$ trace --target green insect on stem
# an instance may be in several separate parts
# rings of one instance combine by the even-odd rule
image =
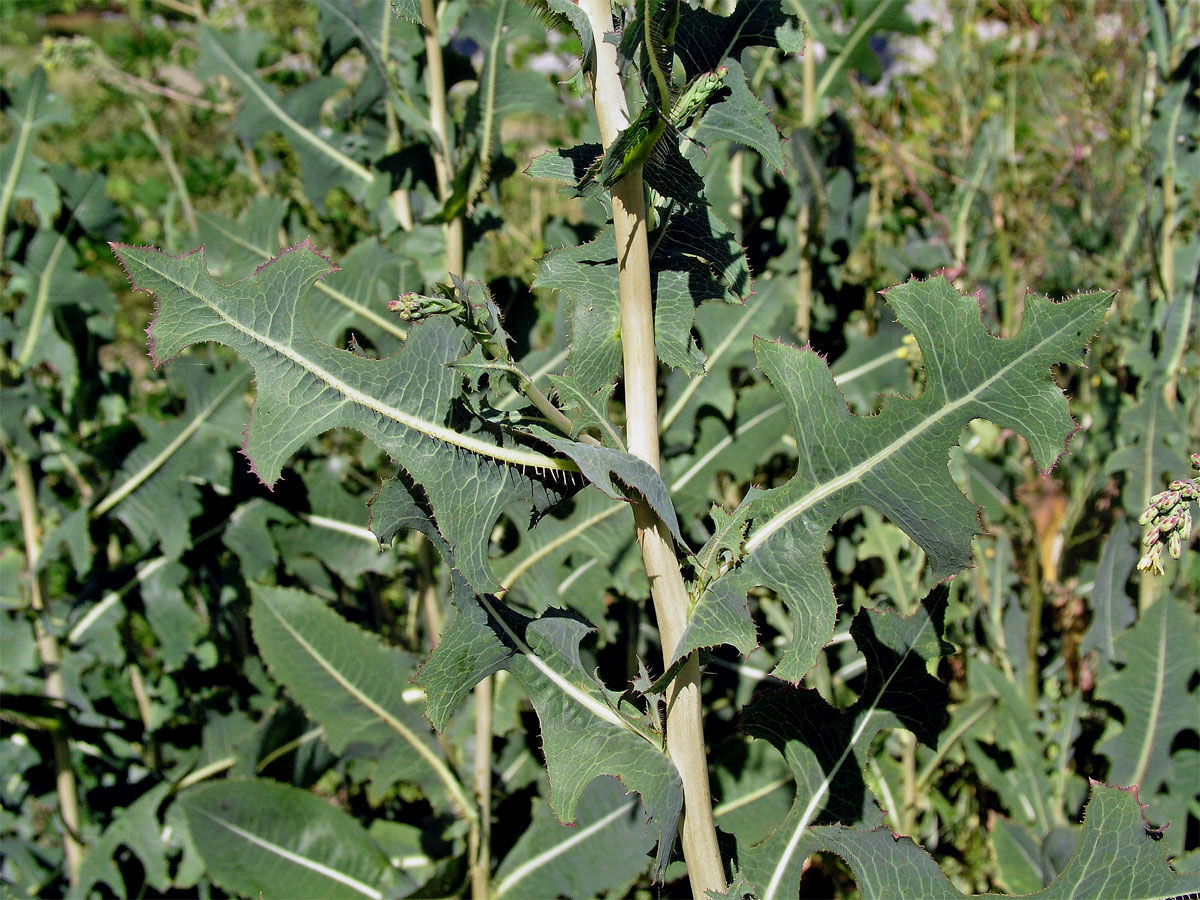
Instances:
[[[672,126],[681,129],[704,109],[710,97],[721,88],[728,71],[727,67],[722,66],[717,69],[700,75],[691,82],[673,106],[670,117]]]
[[[621,133],[605,153],[601,167],[599,181],[604,188],[609,189],[637,167],[641,166],[649,156],[653,148],[666,129],[666,121],[652,105],[648,103],[633,123]]]

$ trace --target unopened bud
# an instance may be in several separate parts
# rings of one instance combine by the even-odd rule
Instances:
[[[1144,527],[1145,526],[1149,525],[1158,514],[1159,510],[1156,504],[1151,503],[1138,518],[1138,524]]]
[[[1182,546],[1182,540],[1179,532],[1173,532],[1168,539],[1168,549],[1171,557],[1175,559],[1179,559],[1181,554]]]
[[[443,297],[434,297],[421,295],[414,292],[409,292],[388,303],[388,309],[399,314],[401,318],[407,321],[418,321],[436,314],[455,313],[461,310],[461,304],[454,300]]]

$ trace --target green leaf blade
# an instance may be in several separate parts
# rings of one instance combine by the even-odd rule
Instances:
[[[198,787],[180,798],[192,837],[213,881],[236,895],[269,898],[327,898],[341,900],[350,897],[380,900],[401,887],[403,879],[359,824],[326,800],[289,786],[263,780],[222,782]]]
[[[323,726],[327,742],[335,752],[342,753],[349,744],[360,741],[376,746],[381,768],[392,776],[378,786],[384,791],[397,776],[431,787],[435,801],[446,795],[459,813],[473,818],[473,806],[423,721],[405,705],[401,695],[415,669],[415,660],[401,651],[382,646],[377,639],[342,619],[312,594],[292,589],[252,586],[251,617],[255,638],[265,663],[278,680],[283,683],[314,720]]]
[[[878,416],[864,417],[851,414],[824,361],[814,352],[759,339],[754,346],[760,368],[788,403],[801,466],[788,484],[766,491],[752,491],[741,504],[751,524],[741,565],[716,582],[697,602],[677,655],[717,643],[729,643],[745,653],[754,647],[754,630],[743,598],[756,584],[778,591],[791,612],[795,637],[775,672],[781,678],[797,682],[814,663],[817,650],[832,634],[835,605],[822,557],[825,535],[839,516],[859,505],[872,506],[906,531],[928,553],[934,574],[946,576],[970,564],[970,541],[978,528],[976,511],[951,478],[945,463],[963,427],[974,418],[985,418],[1025,435],[1036,461],[1044,470],[1054,464],[1075,428],[1064,397],[1049,375],[1052,364],[1077,359],[1109,306],[1111,293],[1082,294],[1058,303],[1030,296],[1020,334],[1003,341],[984,330],[975,298],[959,294],[946,280],[911,281],[886,293],[901,322],[915,335],[926,360],[927,384],[919,398],[887,397]]]

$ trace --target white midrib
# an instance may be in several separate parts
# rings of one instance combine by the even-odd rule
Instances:
[[[209,820],[246,841],[286,860],[345,886],[358,893],[373,900],[383,900],[383,893],[345,873],[341,872],[310,858],[303,856],[238,826],[227,820],[216,816],[206,810],[194,810]]]
[[[270,97],[258,82],[242,69],[240,65],[233,59],[215,37],[209,43],[222,56],[245,90],[250,91],[283,124],[303,141],[324,155],[330,158],[368,184],[372,184],[375,179],[374,174],[358,163],[323,141],[308,129],[297,122]]]
[[[608,723],[628,731],[660,749],[659,745],[638,729],[629,721],[606,705],[589,696],[584,689],[579,688],[558,672],[539,656],[515,633],[492,605],[486,594],[481,594],[477,597],[491,616],[520,651],[525,658],[559,690],[593,715]]]
[[[484,109],[481,121],[485,122],[479,153],[481,167],[488,167],[491,161],[496,85],[498,74],[501,37],[506,29],[504,22],[506,14],[507,0],[500,0],[496,16],[496,22],[488,55],[488,71],[485,81],[486,82]]]
[[[816,504],[854,483],[900,449],[924,432],[971,402],[1004,377],[1018,365],[1052,339],[1056,332],[1034,345],[961,397],[943,406],[892,442],[837,477],[818,486],[785,508],[752,533],[745,546],[745,550],[748,555],[794,519]]]
[[[783,777],[763,785],[756,789],[736,798],[714,806],[713,811],[714,818],[718,818],[729,813],[746,806],[768,795],[781,788],[793,783],[793,777]]]
[[[378,537],[370,530],[344,521],[325,516],[305,513],[301,513],[300,517],[311,526],[322,528],[344,534],[372,544],[377,548],[379,544]]]
[[[768,886],[763,895],[763,900],[773,900],[778,894],[781,882],[787,871],[796,849],[815,813],[827,794],[833,781],[852,752],[875,713],[879,701],[886,693],[892,681],[911,652],[911,647],[922,637],[931,620],[926,616],[920,629],[882,685],[870,708],[865,711],[841,755],[811,796],[777,863]]]
[[[1152,701],[1150,705],[1148,723],[1143,739],[1136,766],[1128,783],[1135,785],[1142,785],[1149,765],[1149,761],[1155,738],[1164,695],[1164,689],[1166,674],[1166,655],[1168,631],[1166,609],[1162,613],[1162,626],[1160,630]],[[1169,598],[1164,597],[1159,599],[1160,604],[1168,602]]]
[[[25,340],[17,357],[17,363],[23,369],[31,358],[41,330],[41,325],[49,301],[51,277],[62,253],[69,244],[66,229],[59,236],[48,258],[39,282]]]
[[[263,604],[293,639],[343,690],[380,719],[406,741],[426,762],[435,772],[446,788],[465,817],[474,821],[477,815],[459,782],[443,761],[410,730],[386,709],[351,682],[335,667],[282,616],[278,613],[272,603]]]
[[[291,348],[235,320],[224,311],[191,288],[143,259],[139,263],[192,296],[212,311],[225,323],[246,337],[288,360],[331,387],[349,400],[386,418],[448,444],[454,445],[478,454],[513,464],[563,471],[578,472],[574,463],[531,451],[525,451],[493,445],[413,416],[361,391],[338,378],[315,362],[304,357]]]
[[[345,294],[329,286],[323,281],[317,281],[314,286],[343,306],[402,341],[406,339],[407,331],[367,308]],[[200,212],[200,216],[212,228],[233,243],[267,260],[273,258],[269,251],[252,243],[226,228],[212,216]]]
[[[610,517],[626,507],[623,502],[617,501],[612,505],[578,524],[544,545],[532,553],[503,578],[501,585],[507,591],[527,571],[547,556],[585,532],[598,523]]]
[[[580,830],[569,838],[538,854],[530,859],[507,875],[495,889],[494,897],[500,898],[535,871],[549,864],[554,860],[610,825],[614,821],[632,811],[637,803],[632,800],[613,810],[600,819]]]
[[[234,391],[245,384],[248,379],[248,375],[233,379],[213,399],[206,407],[196,413],[191,422],[153,458],[144,465],[119,487],[113,491],[93,509],[92,515],[97,517],[105,514],[132,493],[161,468],[171,456],[195,434]]]
[[[673,482],[670,489],[673,492],[681,489],[714,458],[738,438],[755,427],[763,421],[784,409],[784,404],[780,401],[742,423],[734,432],[718,441],[712,448],[699,458]],[[898,348],[835,377],[835,382],[839,387],[855,380],[896,358],[900,358],[901,350]]]
[[[694,377],[663,417],[660,426],[660,432],[665,432],[682,412],[687,403],[700,387],[713,367],[713,364],[723,356],[749,325],[757,309],[766,299],[765,293],[754,305],[753,309],[747,311],[730,332],[714,349],[706,361],[705,370],[702,374]]]

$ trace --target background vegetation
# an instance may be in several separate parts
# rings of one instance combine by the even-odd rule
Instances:
[[[413,722],[468,784],[478,740],[469,704],[435,737],[410,678],[441,634],[450,588],[426,541],[407,534],[380,550],[364,505],[395,466],[356,433],[332,431],[301,449],[270,492],[238,451],[248,414],[250,370],[211,344],[158,371],[145,355],[153,299],[131,290],[107,243],[152,244],[177,253],[203,244],[214,275],[233,280],[307,237],[342,268],[312,291],[315,332],[371,356],[391,354],[406,332],[385,306],[406,290],[429,294],[446,273],[446,220],[462,221],[466,275],[488,285],[528,372],[556,372],[566,343],[566,308],[541,257],[595,237],[608,211],[523,171],[537,155],[597,134],[578,78],[579,38],[519,10],[499,52],[492,43],[495,3],[439,3],[457,183],[439,173],[422,32],[379,2],[131,1],[124,3],[3,3],[0,141],[4,470],[0,474],[0,674],[3,678],[0,874],[6,896],[222,894],[241,890],[212,871],[212,847],[198,846],[179,797],[197,785],[254,776],[302,789],[367,832],[399,873],[384,894],[466,895],[481,836],[444,810],[427,781],[330,731],[328,715],[263,660],[265,635],[250,623],[251,584],[301,588],[386,643],[365,649],[396,674]],[[826,354],[856,412],[877,409],[881,394],[919,392],[923,370],[878,291],[938,271],[978,298],[987,327],[1005,337],[1018,331],[1027,289],[1057,298],[1086,287],[1121,291],[1083,366],[1058,371],[1080,429],[1054,472],[1041,476],[1022,438],[982,421],[965,428],[950,471],[983,515],[973,568],[946,585],[945,637],[956,649],[935,663],[950,714],[935,750],[901,728],[878,735],[862,774],[889,827],[926,847],[961,891],[1027,893],[1052,882],[1074,847],[1089,779],[1134,786],[1177,872],[1200,870],[1200,557],[1187,551],[1158,577],[1138,571],[1138,515],[1200,448],[1197,281],[1200,259],[1200,12],[1189,2],[914,2],[790,4],[807,25],[805,55],[753,48],[740,59],[785,142],[783,172],[739,144],[716,143],[702,159],[709,197],[745,248],[757,293],[752,329]],[[611,779],[595,783],[580,810],[591,843],[531,868],[539,852],[572,836],[551,814],[538,727],[522,691],[501,673],[493,697],[490,846],[485,866],[498,896],[650,896],[651,844],[637,819],[604,818],[628,800]],[[796,468],[796,445],[782,416],[763,426],[770,399],[748,353],[718,356],[734,307],[705,305],[695,321],[699,347],[717,367],[695,402],[677,370],[664,386],[666,480],[695,479],[674,501],[702,530],[707,507],[786,480]],[[708,661],[705,696],[718,826],[745,841],[770,836],[795,794],[783,755],[737,714],[778,660],[790,626],[776,597],[756,597],[760,645],[748,659],[719,647]],[[525,598],[552,596],[600,627],[585,644],[586,663],[618,691],[636,678],[654,635],[642,612],[646,584],[629,537],[598,529],[579,545],[525,566]],[[913,612],[935,582],[917,545],[867,508],[840,520],[826,551],[841,609],[834,639],[804,682],[847,709],[861,693],[866,666],[848,631],[862,607]],[[856,896],[847,867],[828,854],[810,859],[800,885],[804,896]],[[494,566],[509,575],[530,557],[503,522],[494,533]],[[278,810],[318,816],[298,791],[278,794]],[[499,77],[502,108],[481,107],[479,87]],[[737,450],[693,467],[731,434]],[[674,897],[685,873],[674,865],[665,892]],[[741,726],[760,740],[729,742]]]

